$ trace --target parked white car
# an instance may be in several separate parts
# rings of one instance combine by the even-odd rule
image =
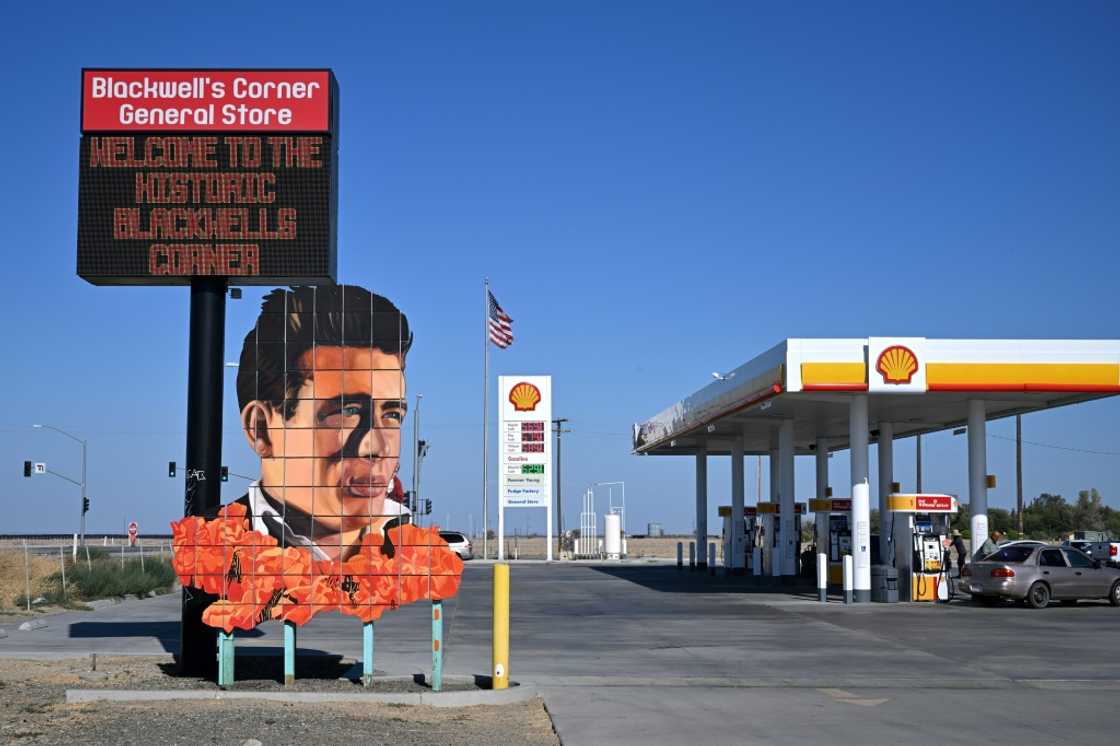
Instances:
[[[448,544],[451,550],[458,554],[461,559],[468,560],[473,558],[473,548],[469,539],[462,532],[448,531],[440,531],[440,535]]]

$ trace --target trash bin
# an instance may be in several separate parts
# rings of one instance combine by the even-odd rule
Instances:
[[[871,569],[871,598],[872,602],[895,603],[899,602],[898,585],[898,570],[892,566],[886,565],[873,565]]]

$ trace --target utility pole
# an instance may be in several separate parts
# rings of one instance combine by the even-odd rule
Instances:
[[[1021,538],[1024,528],[1023,510],[1024,512],[1023,495],[1022,458],[1021,443],[1022,445],[1021,415],[1016,415],[1016,474],[1017,496],[1017,530]]]
[[[561,435],[572,431],[563,427],[563,423],[567,422],[568,418],[557,418],[552,420],[555,427],[556,447],[555,501],[556,517],[556,531],[558,546],[562,548],[563,536],[562,504],[561,493]]]
[[[916,437],[916,492],[920,494],[922,491],[922,447],[921,434],[919,433]]]

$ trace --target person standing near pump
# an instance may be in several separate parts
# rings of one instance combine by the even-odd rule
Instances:
[[[967,556],[967,550],[964,543],[962,534],[959,529],[953,529],[952,536],[951,545],[957,556],[957,563],[958,577],[963,571]]]

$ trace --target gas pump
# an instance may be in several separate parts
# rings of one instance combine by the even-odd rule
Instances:
[[[776,551],[781,556],[782,537],[780,509],[780,503],[758,503],[757,509],[758,518],[763,519],[763,526],[770,525],[769,536],[765,537],[764,551],[767,571],[772,567],[773,556]],[[794,552],[795,562],[800,560],[801,545],[800,541],[802,516],[806,513],[806,503],[795,503],[794,529],[795,543]],[[796,566],[794,574],[798,574]]]
[[[827,580],[830,585],[838,585],[842,584],[843,568],[843,556],[851,554],[852,536],[850,520],[851,508],[851,500],[846,498],[842,499],[814,499],[809,502],[810,510],[819,516],[823,513],[827,520],[817,522],[827,532],[825,536],[818,536],[818,552],[824,551],[828,556],[828,575]]]
[[[744,506],[744,518],[741,528],[744,536],[745,558],[744,568],[750,573],[752,566],[752,556],[755,543],[755,524],[757,520],[757,508]],[[723,551],[724,567],[728,569],[732,568],[732,533],[734,529],[732,522],[732,508],[728,505],[720,505],[717,512],[722,519],[722,531],[721,535]]]
[[[951,495],[935,494],[893,494],[888,497],[890,527],[894,565],[898,572],[899,598],[922,602],[948,601],[950,580],[944,558],[943,546],[950,533],[951,516],[958,511],[957,499]]]

